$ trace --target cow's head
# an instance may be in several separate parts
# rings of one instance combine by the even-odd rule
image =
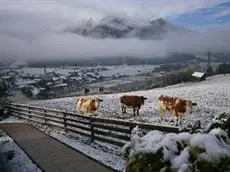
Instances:
[[[96,99],[98,102],[102,102],[104,100],[99,98],[98,98]]]
[[[157,99],[161,101],[162,100],[164,96],[162,95]]]
[[[144,102],[147,98],[142,96],[140,97],[141,99],[141,103],[144,104]]]
[[[193,106],[198,106],[196,105],[198,104],[193,102],[189,100],[187,101],[187,105],[186,109],[187,113],[192,113],[193,111]]]

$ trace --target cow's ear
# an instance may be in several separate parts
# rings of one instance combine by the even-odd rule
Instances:
[[[145,100],[148,98],[144,97],[144,101]]]

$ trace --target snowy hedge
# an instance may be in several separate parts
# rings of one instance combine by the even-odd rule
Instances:
[[[203,172],[225,172],[230,171],[230,141],[227,135],[224,130],[218,129],[213,129],[207,134],[195,133],[197,134],[181,133],[177,134],[171,133],[165,134],[159,131],[153,131],[148,133],[144,136],[137,126],[136,128],[133,129],[131,137],[131,141],[123,147],[122,152],[124,157],[128,158],[128,164],[125,172],[140,172],[151,171],[158,172],[156,171],[164,172],[169,171],[188,172],[192,171]]]

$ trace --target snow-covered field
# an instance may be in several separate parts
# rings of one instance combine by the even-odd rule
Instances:
[[[118,73],[123,75],[127,75],[134,76],[134,75],[148,72],[152,71],[155,67],[158,67],[158,65],[122,65],[118,66],[107,66],[106,68],[110,69],[108,70],[99,72],[104,76],[113,76],[111,75],[116,74]]]
[[[117,73],[129,75],[134,75],[138,74],[152,71],[154,68],[158,66],[159,65],[122,65],[118,66],[103,66],[109,69],[104,71],[98,72],[104,76],[112,76],[113,74],[117,74]],[[74,72],[75,70],[76,72],[75,67],[61,68],[46,68],[47,73],[48,72],[52,72],[54,71],[57,73],[65,75],[69,73],[70,72]],[[32,75],[35,74],[43,74],[44,72],[44,68],[37,68],[29,67],[25,67],[18,71],[28,74]],[[82,68],[84,68],[83,66]]]
[[[110,145],[105,143],[97,142],[91,142],[90,138],[85,137],[71,132],[66,132],[62,130],[55,128],[51,128],[46,126],[42,126],[32,122],[28,122],[37,128],[51,136],[70,146],[88,156],[99,161],[104,164],[118,171],[122,171],[125,168],[126,164],[126,160],[122,159],[120,147]],[[21,169],[16,169],[16,171],[11,171],[14,172],[24,172],[23,169],[24,164],[23,159],[24,157],[26,162],[29,164],[25,168],[33,167],[29,160],[26,159],[25,155],[21,156],[22,152],[22,150],[18,150],[20,151],[20,155],[17,166],[21,165]],[[0,121],[0,123],[16,123],[25,122],[27,121],[19,119],[16,117],[10,117]],[[4,146],[8,148],[12,145],[7,143],[6,145]],[[9,139],[9,137],[5,135],[4,139]],[[29,170],[29,172],[37,172],[36,170],[32,171],[33,170]],[[0,144],[0,151],[2,146],[1,144]],[[0,137],[0,143],[1,143],[1,138],[3,137]],[[13,143],[12,139],[9,140]]]
[[[198,104],[194,109],[193,113],[187,116],[183,122],[183,124],[193,123],[197,120],[201,120],[202,127],[211,121],[215,114],[219,114],[223,112],[229,111],[230,103],[230,75],[216,75],[218,76],[209,77],[206,81],[191,83],[184,83],[157,89],[125,93],[102,95],[95,95],[89,97],[99,97],[104,100],[101,104],[98,113],[98,117],[109,118],[114,118],[127,119],[133,121],[147,122],[148,123],[156,124],[175,125],[175,123],[170,120],[164,122],[160,120],[159,115],[159,103],[158,99],[160,95],[176,96],[184,98],[189,99]],[[128,112],[128,115],[122,115],[121,112],[119,100],[120,96],[126,94],[128,94],[144,96],[148,98],[143,106],[141,107],[139,116],[133,117],[131,108]],[[54,99],[43,101],[36,101],[29,103],[35,105],[45,107],[75,112],[76,110],[75,101],[76,103],[76,97],[70,97],[66,98]]]

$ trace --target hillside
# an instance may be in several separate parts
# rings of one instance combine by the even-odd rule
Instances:
[[[123,116],[120,109],[119,97],[125,93],[105,95],[95,95],[91,97],[99,97],[103,99],[101,106],[98,112],[99,117],[108,118],[116,118],[125,119],[133,121],[137,121],[149,123],[163,124],[170,125],[175,125],[175,123],[171,121],[166,122],[162,122],[159,117],[159,104],[158,99],[160,95],[178,96],[184,98],[190,99],[198,104],[193,113],[188,116],[182,124],[193,123],[197,120],[201,120],[202,125],[203,127],[208,124],[215,115],[224,112],[229,111],[230,101],[230,75],[216,75],[218,76],[209,77],[206,81],[195,83],[186,83],[155,89],[144,91],[130,92],[124,94],[134,94],[147,97],[148,98],[144,105],[141,108],[140,112],[140,116],[132,117],[132,110],[128,110],[128,114]],[[52,108],[70,111],[75,112],[75,105],[76,97],[69,97],[67,98],[55,99],[43,101],[37,101],[29,103],[30,104]]]

